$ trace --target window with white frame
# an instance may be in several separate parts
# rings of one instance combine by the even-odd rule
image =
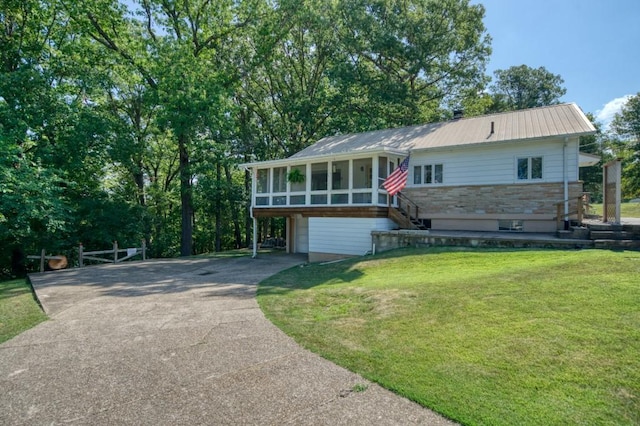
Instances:
[[[275,167],[273,170],[273,185],[272,192],[279,193],[286,192],[286,181],[287,167]]]
[[[521,157],[517,159],[517,180],[538,180],[543,178],[543,157]]]
[[[422,184],[422,170],[423,166],[414,166],[413,181],[414,184]]]
[[[443,184],[443,164],[427,164],[429,165],[415,166],[414,167],[413,181],[415,185],[421,184]]]
[[[256,183],[257,181],[257,193],[270,193],[269,186],[269,177],[270,169],[258,169]]]

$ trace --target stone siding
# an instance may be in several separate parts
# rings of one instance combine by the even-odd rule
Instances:
[[[551,183],[496,185],[425,187],[404,188],[403,193],[419,206],[419,217],[427,219],[434,217],[441,217],[461,215],[502,217],[504,215],[540,215],[555,218],[557,210],[557,204],[563,202],[564,198],[563,183]],[[578,197],[582,194],[583,188],[581,181],[569,183],[570,211],[575,211]]]

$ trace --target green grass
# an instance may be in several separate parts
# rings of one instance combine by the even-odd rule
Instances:
[[[486,250],[433,248],[418,250],[401,250],[368,258],[324,265],[317,264],[289,269],[261,283],[257,298],[266,316],[303,346],[367,378],[463,424],[511,425],[570,424],[640,424],[640,253],[596,250],[574,251],[535,250]]]
[[[621,217],[626,218],[640,218],[640,203],[621,203]],[[595,214],[602,216],[603,212],[603,204],[590,204],[590,213]]]
[[[4,282],[0,282],[0,343],[4,342],[47,319],[46,315],[42,311],[33,296],[30,285],[23,279],[19,279]]]

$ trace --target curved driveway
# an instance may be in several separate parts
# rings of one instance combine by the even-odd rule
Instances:
[[[259,258],[199,258],[114,264],[32,275],[31,280],[50,320],[0,345],[0,424],[84,424],[99,425],[131,424],[140,425],[247,424],[273,425],[288,424],[450,424],[447,420],[301,348],[264,317],[255,300],[256,283],[276,272],[303,262],[299,256],[267,255]],[[369,384],[364,392],[353,391],[358,384]]]

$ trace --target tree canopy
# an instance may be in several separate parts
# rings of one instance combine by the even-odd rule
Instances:
[[[615,115],[611,125],[612,130],[617,139],[617,143],[613,143],[613,149],[618,156],[623,158],[623,189],[624,193],[627,197],[634,198],[640,197],[640,93],[629,98],[622,108],[620,112]]]
[[[562,85],[564,81],[561,76],[549,72],[545,67],[533,68],[526,65],[520,65],[511,67],[505,70],[498,70],[494,71],[495,81],[490,87],[494,105],[490,108],[494,111],[504,111],[519,110],[556,104],[560,102],[560,98],[567,92]]]
[[[327,135],[417,124],[450,118],[453,107],[463,106],[476,115],[492,108],[515,109],[554,103],[564,94],[561,78],[544,70],[522,66],[496,72],[496,82],[488,95],[485,67],[492,49],[483,21],[484,7],[466,0],[286,0],[275,2],[267,0],[101,0],[89,2],[66,0],[5,0],[0,15],[0,228],[0,270],[8,274],[10,253],[32,254],[42,249],[68,252],[78,243],[98,249],[117,239],[121,246],[134,245],[144,237],[153,256],[186,255],[249,245],[249,175],[235,166],[241,162],[272,159],[290,155]],[[272,231],[282,224],[272,221],[263,225]]]

